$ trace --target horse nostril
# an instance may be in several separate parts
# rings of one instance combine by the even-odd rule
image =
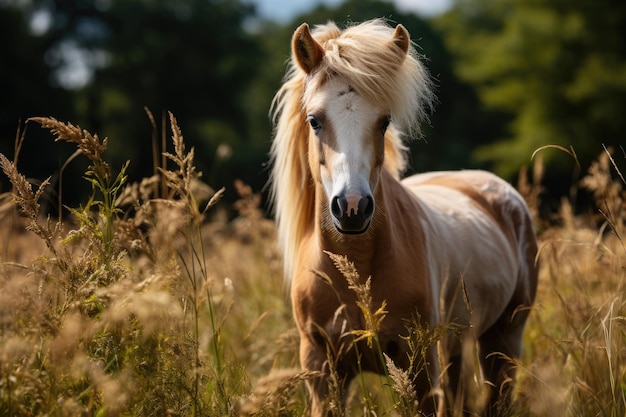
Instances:
[[[331,207],[331,212],[334,217],[338,219],[341,219],[346,211],[347,207],[347,199],[343,196],[336,196],[332,198]]]
[[[359,204],[359,213],[361,213],[364,218],[368,218],[372,216],[374,211],[374,200],[372,196],[367,196],[360,199]]]

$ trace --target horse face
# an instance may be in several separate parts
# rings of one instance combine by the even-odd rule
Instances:
[[[310,127],[309,144],[309,157],[312,171],[317,171],[318,180],[323,186],[329,206],[329,211],[333,224],[338,231],[345,234],[356,234],[365,232],[369,226],[375,210],[374,191],[377,185],[384,158],[384,136],[390,120],[388,115],[374,104],[367,101],[344,80],[338,76],[326,81],[315,93],[310,95],[306,106],[308,122]]]

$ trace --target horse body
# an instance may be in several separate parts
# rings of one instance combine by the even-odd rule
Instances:
[[[527,247],[526,242],[533,237],[533,225],[523,200],[511,186],[493,175],[478,170],[423,174],[408,178],[404,182],[419,199],[424,214],[421,218],[421,224],[426,242],[430,281],[439,284],[433,296],[442,299],[446,305],[448,320],[460,320],[463,325],[472,325],[476,334],[481,334],[489,328],[505,309],[517,288],[519,275],[523,284],[527,283],[527,250],[533,250],[533,246]],[[462,289],[466,292],[465,296],[458,293]]]
[[[279,233],[291,286],[293,310],[300,334],[300,357],[303,368],[320,373],[309,382],[313,416],[328,415],[329,383],[344,387],[359,371],[385,372],[379,353],[365,340],[359,340],[353,332],[366,328],[355,292],[327,254],[347,255],[363,280],[370,276],[371,307],[375,309],[385,304],[387,313],[377,329],[376,341],[396,366],[408,369],[411,355],[406,338],[409,319],[430,330],[443,323],[452,323],[463,332],[473,334],[478,340],[483,374],[507,399],[515,369],[505,357],[519,358],[524,324],[534,298],[536,283],[535,255],[537,250],[531,218],[521,196],[506,182],[483,171],[467,171],[421,174],[398,181],[406,161],[399,131],[411,131],[431,96],[427,78],[411,47],[408,32],[400,25],[394,30],[379,20],[340,31],[333,25],[324,26],[312,35],[305,24],[294,33],[292,69],[275,102],[277,125],[272,151],[273,190]],[[442,402],[431,395],[442,374],[436,345],[426,346],[426,371],[415,376],[414,385],[419,395],[421,412],[427,415],[443,414]],[[450,331],[441,344],[450,363],[447,373],[454,392],[461,379],[460,338]],[[489,409],[495,413],[498,396],[493,394]]]
[[[528,311],[518,309],[531,305],[535,294],[536,272],[533,266],[536,249],[532,221],[521,197],[505,182],[490,174],[478,170],[416,175],[405,179],[401,185],[387,175],[383,177],[377,202],[377,215],[382,218],[367,236],[345,236],[340,239],[332,229],[324,231],[321,220],[303,242],[292,283],[294,313],[301,332],[301,360],[305,369],[324,370],[322,379],[327,378],[328,354],[326,344],[330,343],[340,357],[346,384],[360,369],[382,373],[380,358],[364,346],[357,348],[362,356],[359,370],[354,353],[350,349],[349,331],[363,328],[362,314],[355,306],[355,296],[324,251],[340,254],[349,254],[361,276],[370,277],[374,308],[386,301],[386,310],[391,313],[382,322],[378,337],[381,346],[398,367],[408,367],[409,351],[405,341],[407,320],[419,317],[424,325],[431,329],[442,323],[453,323],[460,329],[471,330],[476,337],[484,336],[480,348],[484,357],[496,352],[511,358],[520,357],[523,330]],[[434,347],[428,353],[429,370],[415,383],[425,396],[440,376],[439,362]],[[497,387],[515,375],[511,367],[505,363],[490,375],[485,365],[485,377]],[[460,360],[462,336],[450,335],[442,342],[450,359]],[[321,405],[326,394],[323,382],[312,392]],[[316,218],[324,218],[327,204],[321,202],[317,205]],[[330,284],[319,277],[318,271],[323,271],[332,279]],[[386,199],[382,190],[391,191]],[[431,409],[427,399],[424,410]]]

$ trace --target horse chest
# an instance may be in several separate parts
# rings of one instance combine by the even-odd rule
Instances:
[[[407,359],[408,346],[405,339],[409,331],[407,327],[420,321],[428,323],[432,322],[430,306],[423,293],[414,289],[402,289],[395,287],[393,279],[384,282],[381,278],[370,283],[369,294],[358,294],[342,276],[332,276],[308,273],[305,279],[296,280],[292,294],[295,315],[302,337],[325,352],[327,343],[332,345],[334,351],[351,352],[343,355],[345,363],[356,362],[350,358],[358,350],[362,369],[377,372],[382,372],[379,349],[386,353],[397,365],[402,366]]]

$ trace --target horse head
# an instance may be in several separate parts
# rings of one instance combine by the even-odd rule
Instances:
[[[315,181],[322,185],[327,204],[327,214],[336,230],[344,234],[359,234],[368,230],[375,211],[375,191],[378,184],[385,157],[385,136],[392,120],[391,109],[373,93],[361,89],[366,82],[357,78],[374,79],[382,75],[374,69],[377,65],[389,67],[381,74],[390,73],[403,62],[409,49],[410,41],[409,34],[402,25],[397,25],[393,36],[383,44],[388,50],[378,56],[371,56],[371,68],[350,68],[352,63],[349,48],[349,42],[341,43],[336,39],[325,42],[324,46],[313,37],[306,23],[295,31],[292,42],[292,51],[296,64],[307,74],[303,100],[304,111],[309,127],[309,165]],[[374,60],[388,57],[385,63],[376,63]],[[353,71],[340,71],[336,68],[349,68]]]

